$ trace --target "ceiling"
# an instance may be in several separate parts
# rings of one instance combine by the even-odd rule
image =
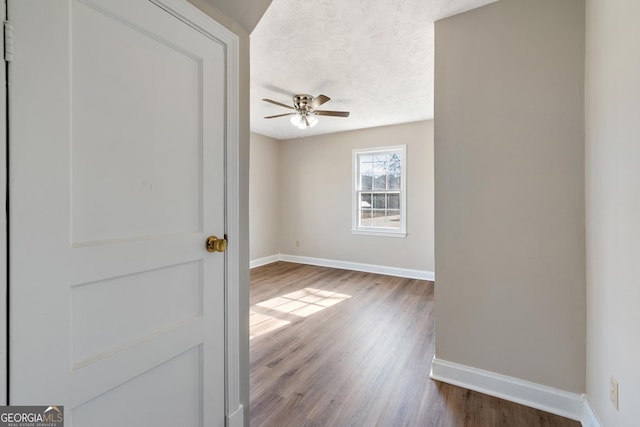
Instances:
[[[285,139],[424,120],[433,118],[434,78],[434,21],[493,2],[494,0],[273,0],[251,34],[251,131],[278,139]],[[290,112],[285,108],[263,102],[261,98],[268,98],[290,105],[293,94],[324,94],[332,98],[320,109],[350,111],[350,117],[344,118],[318,116],[319,124],[313,128],[298,130],[289,121],[289,117],[266,119],[262,117]]]

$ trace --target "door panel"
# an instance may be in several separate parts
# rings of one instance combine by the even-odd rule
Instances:
[[[146,426],[166,425],[186,427],[202,426],[202,360],[200,348],[195,348],[186,352],[94,399],[74,409],[73,418],[76,424],[94,427],[112,427],[122,419],[128,420],[129,425]],[[153,399],[147,399],[148,390],[161,386],[161,391],[155,395]],[[132,396],[137,396],[132,406],[129,401]],[[114,417],[114,408],[118,408],[118,416]],[[172,387],[165,387],[168,382]]]
[[[103,354],[110,354],[121,348],[132,346],[149,337],[171,329],[176,326],[195,319],[203,315],[202,304],[203,283],[202,278],[202,263],[198,261],[187,263],[81,285],[73,286],[71,292],[72,361],[74,366],[82,366],[95,359],[101,358]],[[162,294],[162,298],[149,299],[154,293]]]
[[[203,245],[208,234],[224,235],[225,48],[148,1],[144,0],[9,0],[9,15],[14,24],[17,56],[10,66],[10,378],[10,404],[65,404],[67,426],[114,425],[113,413],[123,414],[115,422],[118,426],[209,426],[224,425],[224,254],[209,254]],[[182,413],[185,418],[175,421],[168,413]]]
[[[74,244],[119,239],[141,238],[169,233],[186,233],[201,231],[201,130],[202,107],[199,96],[203,92],[201,59],[128,21],[124,22],[88,5],[77,3],[72,11],[72,107],[74,118],[72,125],[72,228]],[[127,170],[127,174],[121,174],[121,168]]]

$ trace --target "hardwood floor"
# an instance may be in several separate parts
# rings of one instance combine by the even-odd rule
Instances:
[[[580,427],[578,422],[450,385],[433,381],[428,378],[434,347],[433,283],[424,281],[280,262],[251,270],[251,333],[250,402],[251,426],[298,427],[335,426],[503,427]]]

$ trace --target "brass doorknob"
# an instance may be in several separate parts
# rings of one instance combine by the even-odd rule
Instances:
[[[224,252],[227,247],[227,240],[223,238],[219,238],[215,236],[209,236],[206,241],[206,248],[208,252]]]

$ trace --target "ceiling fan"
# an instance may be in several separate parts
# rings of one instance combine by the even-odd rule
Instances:
[[[313,127],[318,123],[318,119],[314,116],[323,116],[348,117],[350,113],[341,111],[317,110],[317,108],[331,99],[327,96],[321,94],[316,97],[306,94],[293,95],[293,107],[270,99],[261,99],[267,102],[290,109],[295,110],[294,112],[270,116],[266,116],[265,119],[287,116],[291,116],[291,123],[300,129],[304,129],[308,127]]]

